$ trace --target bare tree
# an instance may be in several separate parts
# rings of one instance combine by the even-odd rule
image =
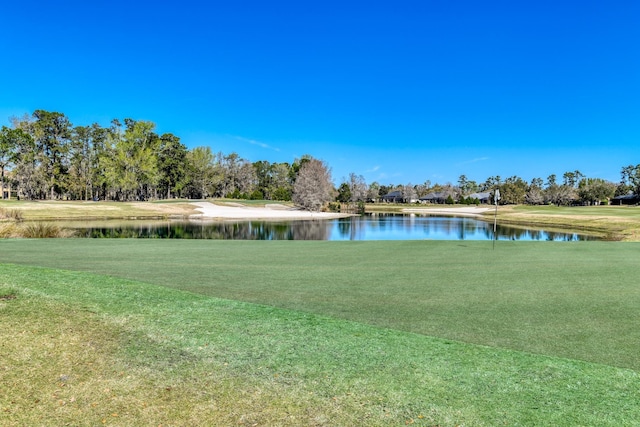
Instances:
[[[312,158],[306,162],[301,166],[294,184],[293,193],[293,202],[297,205],[305,209],[312,211],[319,211],[324,204],[332,200],[334,191],[331,177],[330,170],[324,161]]]
[[[402,194],[402,198],[405,203],[410,203],[414,202],[417,198],[417,191],[416,191],[414,186],[410,183],[406,185],[401,186],[400,190]]]
[[[544,204],[544,193],[542,189],[543,183],[541,178],[534,178],[528,188],[527,192],[525,196],[525,203],[532,205],[539,205]]]
[[[349,187],[351,195],[350,201],[353,202],[365,201],[366,200],[368,188],[365,179],[362,175],[355,175],[354,173],[350,173],[349,178]]]
[[[377,202],[380,196],[380,184],[377,182],[373,182],[368,186],[367,195],[367,199],[371,201]]]
[[[430,180],[426,180],[423,184],[417,184],[415,187],[417,194],[418,197],[422,197],[428,194],[431,190],[431,184]]]
[[[559,206],[562,205],[569,205],[578,198],[577,191],[576,189],[570,186],[566,185],[559,185],[555,184],[548,187],[545,191],[545,197],[547,201]]]

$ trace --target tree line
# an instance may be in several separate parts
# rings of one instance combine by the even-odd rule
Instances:
[[[30,115],[11,118],[11,127],[3,126],[0,132],[0,191],[2,198],[7,197],[11,187],[19,198],[34,200],[44,199],[138,201],[154,199],[223,197],[232,198],[290,201],[307,209],[318,210],[333,201],[345,203],[378,201],[391,191],[400,191],[403,201],[414,201],[427,194],[437,192],[452,202],[470,202],[468,196],[476,192],[500,190],[503,204],[569,204],[573,203],[598,204],[615,196],[633,192],[640,195],[640,165],[622,167],[620,183],[612,183],[599,178],[586,177],[578,171],[565,172],[561,180],[554,174],[545,179],[535,178],[529,183],[516,176],[503,179],[496,175],[479,184],[462,175],[456,184],[432,184],[428,181],[422,184],[384,185],[374,182],[367,184],[361,175],[350,174],[334,189],[329,166],[325,162],[306,155],[292,162],[273,163],[263,160],[252,163],[235,153],[214,153],[207,145],[189,149],[172,133],[157,134],[153,122],[127,118],[112,120],[107,128],[95,123],[89,126],[74,126],[64,113],[36,110]]]
[[[621,182],[615,183],[599,178],[587,177],[579,171],[565,172],[560,179],[556,174],[549,175],[546,179],[535,178],[528,182],[517,176],[510,177],[503,179],[499,176],[492,176],[480,183],[468,179],[464,174],[459,177],[457,184],[432,184],[428,181],[419,185],[395,185],[384,186],[373,183],[369,185],[368,198],[394,190],[400,192],[403,202],[413,201],[434,193],[438,195],[437,199],[447,203],[479,203],[477,196],[481,193],[495,194],[495,189],[500,191],[500,204],[521,204],[540,205],[544,204],[565,205],[579,204],[584,205],[597,205],[609,203],[613,197],[634,194],[636,202],[640,201],[640,165],[622,167]],[[349,191],[354,185],[343,183],[338,190],[344,194],[343,199],[349,197]]]
[[[210,147],[188,148],[172,133],[157,134],[153,122],[128,119],[111,121],[110,126],[74,126],[64,113],[37,110],[31,115],[11,119],[12,127],[3,126],[0,132],[0,156],[1,188],[5,189],[10,183],[18,198],[37,200],[47,199],[137,201],[154,199],[223,197],[280,200],[285,201],[296,200],[302,205],[311,209],[318,209],[317,202],[302,196],[309,191],[301,188],[296,191],[296,182],[315,189],[324,202],[328,196],[319,191],[328,186],[315,183],[309,184],[309,177],[325,169],[325,180],[331,181],[326,164],[307,155],[290,163],[250,162],[235,153],[226,154],[213,152]],[[7,191],[2,191],[2,198],[7,196]]]

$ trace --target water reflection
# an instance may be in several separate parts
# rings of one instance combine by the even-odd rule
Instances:
[[[259,221],[217,222],[192,222],[168,221],[142,222],[138,221],[68,224],[67,228],[74,229],[78,237],[97,238],[151,238],[196,239],[265,240],[454,240],[490,240],[494,238],[493,224],[472,218],[423,216],[414,214],[379,214],[358,217],[329,220],[274,222]],[[599,240],[595,237],[571,232],[558,232],[509,226],[497,225],[497,240],[535,240],[560,241]]]

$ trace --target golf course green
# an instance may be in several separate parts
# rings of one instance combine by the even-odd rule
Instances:
[[[3,319],[1,358],[0,425],[81,425],[483,425],[635,425],[640,418],[638,371],[640,289],[635,278],[640,244],[613,242],[499,242],[494,247],[488,242],[277,242],[165,240],[12,239],[0,241],[0,315]]]

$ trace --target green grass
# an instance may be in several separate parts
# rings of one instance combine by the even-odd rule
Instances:
[[[640,382],[636,371],[598,364],[470,344],[362,324],[314,314],[226,300],[156,285],[89,273],[0,264],[0,295],[16,296],[0,302],[0,425],[168,425],[191,426],[224,425],[316,426],[353,425],[493,426],[500,425],[638,425]]]
[[[112,240],[9,240],[0,242],[0,258],[5,262],[87,271],[147,282],[206,295],[314,313],[394,329],[495,347],[584,360],[640,370],[640,330],[636,326],[640,317],[640,289],[637,285],[638,244],[606,242],[498,242],[494,251],[489,242],[287,242]]]

